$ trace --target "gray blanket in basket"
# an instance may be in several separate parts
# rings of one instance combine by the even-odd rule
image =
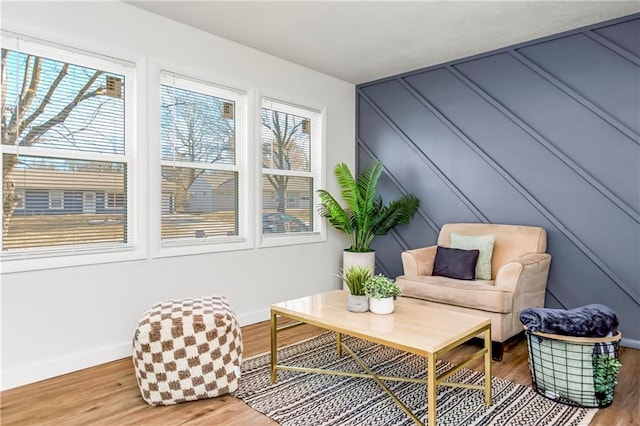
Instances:
[[[520,317],[520,321],[526,326],[529,331],[535,331],[552,334],[582,337],[602,337],[614,335],[617,331],[619,323],[617,315],[612,309],[604,305],[598,304],[592,304],[570,310],[545,308],[529,308],[522,311]]]

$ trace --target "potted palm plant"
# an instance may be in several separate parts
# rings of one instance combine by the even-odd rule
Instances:
[[[369,308],[368,296],[366,296],[364,287],[366,282],[373,276],[372,272],[367,266],[359,265],[352,265],[345,269],[344,269],[341,277],[349,292],[347,299],[347,309],[352,312],[366,312]]]
[[[337,230],[345,233],[350,236],[351,246],[344,251],[343,264],[344,269],[353,264],[368,265],[373,273],[375,262],[375,252],[371,250],[370,245],[375,236],[386,234],[397,225],[408,223],[419,207],[420,201],[415,195],[409,194],[404,195],[399,199],[385,205],[381,197],[376,195],[378,180],[384,167],[380,161],[375,161],[366,166],[355,179],[345,162],[337,164],[334,171],[340,190],[340,194],[345,204],[344,208],[327,190],[318,190],[321,203],[319,208],[320,214]]]
[[[369,303],[369,308],[373,314],[391,314],[394,310],[394,301],[396,296],[400,294],[400,288],[394,281],[380,274],[381,275],[374,276],[367,280],[364,286],[364,293],[370,298]]]

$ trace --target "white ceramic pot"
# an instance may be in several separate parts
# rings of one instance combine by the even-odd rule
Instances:
[[[371,297],[369,301],[369,308],[372,313],[384,315],[392,313],[394,310],[394,298],[392,297],[379,299]]]
[[[367,252],[351,252],[347,250],[343,250],[343,271],[347,270],[349,266],[357,265],[361,265],[369,267],[373,276],[375,273],[375,251]],[[349,291],[347,286],[343,283],[343,290]]]
[[[369,304],[368,297],[364,295],[353,295],[349,293],[347,299],[347,308],[350,312],[354,312],[358,313],[365,312],[369,310]]]

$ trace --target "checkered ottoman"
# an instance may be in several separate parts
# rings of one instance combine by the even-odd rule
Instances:
[[[241,371],[242,355],[242,340],[241,331],[235,315],[224,297],[220,296],[190,298],[166,301],[152,306],[145,312],[139,322],[133,338],[133,360],[137,381],[143,398],[149,405],[170,405],[182,402],[219,396],[236,390]]]

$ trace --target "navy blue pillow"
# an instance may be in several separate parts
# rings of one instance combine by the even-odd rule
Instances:
[[[479,254],[479,250],[475,249],[471,250],[467,250],[437,246],[437,249],[432,276],[441,276],[463,280],[473,280],[475,277],[475,269]]]

